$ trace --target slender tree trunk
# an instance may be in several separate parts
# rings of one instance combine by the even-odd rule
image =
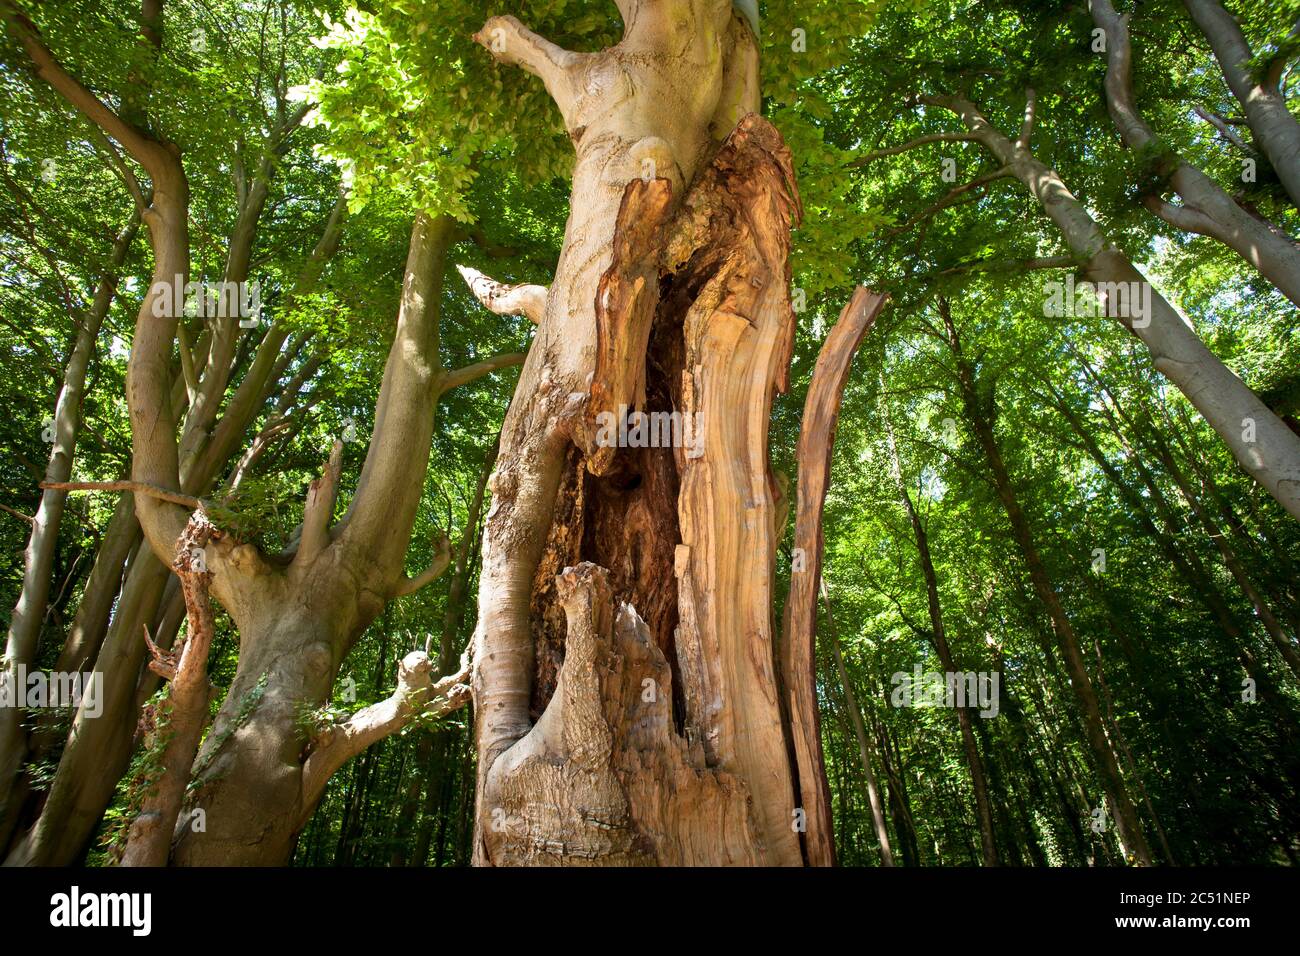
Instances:
[[[920,855],[915,823],[912,815],[905,777],[896,745],[891,740],[884,726],[873,717],[874,730],[877,743],[877,751],[880,755],[888,784],[888,801],[893,819],[904,866],[913,867],[920,865]]]
[[[1136,810],[1126,791],[1113,750],[1107,738],[1095,690],[1086,668],[1078,639],[1035,544],[1028,522],[1021,507],[994,435],[991,417],[993,407],[991,394],[980,395],[973,369],[963,355],[960,340],[946,301],[940,298],[939,307],[957,370],[958,382],[967,416],[989,466],[995,488],[1005,510],[1015,538],[1026,564],[1035,593],[1047,612],[1057,639],[1058,647],[1080,710],[1088,745],[1094,759],[1121,842],[1136,864],[1146,866],[1153,862]]]
[[[1097,385],[1107,402],[1106,413],[1119,435],[1118,419],[1122,419],[1154,453],[1160,463],[1218,550],[1231,575],[1254,608],[1262,626],[1293,674],[1300,678],[1300,654],[1247,574],[1229,543],[1196,493],[1154,423],[1144,414],[1136,422],[1089,363],[1080,356],[1086,376]],[[1196,592],[1219,618],[1221,627],[1246,651],[1246,635],[1223,602],[1213,581],[1194,554],[1182,558],[1172,540],[1177,533],[1177,522],[1163,494],[1139,452],[1133,449],[1127,440],[1120,438],[1143,479],[1152,500],[1160,510],[1167,534],[1157,536],[1178,568],[1187,570],[1196,584]]]
[[[77,317],[77,331],[56,403],[53,419],[53,441],[44,481],[67,482],[71,477],[88,367],[95,353],[99,331],[115,297],[119,275],[140,224],[139,212],[135,212],[114,239],[106,271],[99,277],[93,299],[83,315]],[[30,666],[34,663],[48,603],[52,570],[58,547],[58,539],[67,491],[45,488],[35,515],[25,553],[24,575],[17,603],[12,611],[3,661],[0,665],[0,680],[9,680],[18,665]],[[12,789],[27,748],[27,736],[22,727],[23,711],[17,707],[4,707],[0,709],[0,821],[6,818],[13,808],[9,806]]]
[[[1097,682],[1105,708],[1105,716],[1111,736],[1124,760],[1129,778],[1134,781],[1154,829],[1167,864],[1176,865],[1176,861],[1167,839],[1166,833],[1143,780],[1140,770],[1115,715],[1114,702],[1105,677],[1104,663],[1100,644],[1095,638],[1093,644],[1097,669]],[[1112,628],[1116,626],[1107,609],[1108,620]]]
[[[80,853],[98,818],[111,799],[115,784],[128,765],[133,744],[138,695],[135,683],[145,656],[141,628],[153,624],[167,569],[148,547],[136,555],[116,597],[118,610],[106,642],[107,653],[95,654],[118,590],[123,555],[138,543],[141,532],[134,499],[128,497],[116,510],[60,661],[73,668],[92,657],[101,692],[100,716],[82,725],[79,715],[48,798],[33,832],[15,849],[13,858],[44,864],[69,863]],[[203,494],[260,406],[284,335],[273,325],[259,345],[256,356],[201,455],[196,451],[182,468],[187,492]],[[291,294],[308,293],[339,242],[344,204],[338,202],[316,247],[306,261]],[[172,396],[185,394],[184,377],[173,380]],[[166,647],[175,631],[164,628],[157,640]],[[168,290],[175,276],[160,280],[155,268],[155,283]],[[154,321],[150,297],[141,308]],[[177,602],[177,624],[184,607]],[[122,609],[135,609],[127,616]]]
[[[337,441],[325,474],[310,488],[298,545],[287,566],[267,560],[255,547],[223,537],[206,548],[213,592],[234,620],[242,638],[238,671],[197,764],[210,772],[199,778],[194,802],[207,818],[206,830],[178,832],[174,860],[195,863],[286,862],[331,773],[362,749],[424,712],[444,713],[465,702],[464,688],[453,677],[431,683],[432,666],[422,652],[403,659],[394,696],[302,740],[301,712],[326,700],[337,669],[359,634],[389,600],[424,586],[444,571],[449,555],[444,547],[434,565],[415,578],[405,576],[404,562],[427,467],[436,403],[443,392],[492,370],[519,363],[519,355],[497,356],[461,370],[445,370],[438,361],[438,305],[451,220],[418,213],[413,227],[397,324],[377,403],[374,432],[348,513],[333,523],[342,451]],[[210,486],[267,394],[267,378],[284,364],[275,358],[285,338],[274,326],[264,337],[229,405],[241,413],[218,421],[217,414],[239,354],[237,316],[218,314],[201,364],[189,350],[174,302],[190,275],[189,188],[180,148],[126,121],[60,65],[27,18],[8,7],[3,12],[41,77],[131,156],[149,177],[151,189],[143,214],[154,254],[152,281],[138,311],[127,376],[127,401],[132,430],[132,476],[137,516],[153,554],[167,559],[189,517],[175,492]],[[10,862],[67,862],[83,845],[104,804],[69,828],[43,812],[33,832],[10,855]],[[253,237],[276,158],[267,154],[241,201],[224,274],[234,281],[247,275]],[[114,645],[123,662],[105,682],[118,702],[135,692],[141,654],[139,630]],[[171,357],[179,335],[188,413],[178,442]],[[132,707],[113,710],[111,742],[129,753]],[[135,563],[151,585],[138,602],[160,593],[167,571],[156,561]],[[85,777],[74,776],[63,783],[60,816],[75,811]],[[275,131],[278,142],[300,123],[309,110],[303,105]],[[341,196],[322,243],[336,242],[343,206]],[[111,788],[120,773],[91,777],[94,786]],[[63,762],[77,749],[85,760],[86,743],[75,736]],[[143,192],[128,168],[133,194],[144,205]],[[312,261],[306,275],[318,274],[319,261]],[[46,811],[56,804],[57,778]]]
[[[1229,652],[1238,657],[1249,676],[1261,687],[1271,684],[1250,648],[1248,634],[1225,600],[1216,583],[1195,551],[1185,553],[1177,544],[1178,522],[1159,485],[1139,454],[1133,451],[1119,431],[1118,423],[1111,419],[1116,435],[1128,451],[1132,463],[1148,493],[1145,499],[1128,483],[1104,454],[1079,416],[1060,395],[1053,391],[1055,405],[1065,418],[1087,452],[1128,504],[1142,531],[1155,541],[1176,572],[1187,584],[1189,590],[1214,618],[1222,635],[1226,638]],[[1148,506],[1153,506],[1160,524],[1155,523],[1148,511]]]
[[[440,673],[444,675],[451,673],[461,647],[460,634],[466,608],[466,600],[481,517],[487,489],[498,456],[499,435],[487,452],[467,513],[465,527],[455,559],[453,572],[450,580],[441,633],[439,659]]]
[[[927,594],[927,603],[931,625],[930,635],[943,667],[948,674],[957,674],[958,670],[947,640],[938,590],[937,576],[930,553],[928,536],[905,485],[891,420],[887,409],[882,405],[883,417],[896,487],[909,519],[917,547]],[[981,839],[983,862],[986,867],[998,865],[991,806],[983,766],[972,726],[971,705],[956,707],[965,758],[971,778]]]
[[[844,695],[846,706],[857,742],[866,780],[868,798],[875,832],[879,848],[882,866],[891,867],[895,865],[882,801],[873,767],[874,749],[866,729],[861,708],[845,665],[841,647],[833,620],[830,600],[824,579],[822,585],[822,597],[826,607],[829,635],[838,675]]]

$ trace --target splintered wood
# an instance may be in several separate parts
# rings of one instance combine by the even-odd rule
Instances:
[[[751,113],[742,120],[676,206],[668,179],[631,180],[620,204],[611,257],[596,298],[596,357],[585,408],[571,431],[579,454],[566,457],[548,539],[532,585],[531,616],[536,648],[532,730],[494,760],[481,794],[479,810],[485,853],[493,864],[803,864],[796,785],[787,745],[772,620],[777,484],[768,464],[768,427],[774,395],[787,387],[795,324],[789,297],[790,228],[801,216],[788,149],[770,123]],[[603,424],[633,409],[678,415],[701,425],[690,446],[625,447],[599,438]]]

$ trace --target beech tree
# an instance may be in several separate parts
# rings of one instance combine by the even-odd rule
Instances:
[[[352,642],[388,600],[415,591],[440,575],[450,559],[446,545],[428,568],[411,578],[403,570],[439,395],[459,385],[520,360],[518,353],[497,356],[458,370],[443,369],[437,357],[437,303],[445,249],[453,230],[448,217],[415,216],[394,343],[376,408],[374,432],[350,506],[337,524],[333,520],[340,480],[341,444],[310,491],[294,546],[276,558],[232,537],[203,535],[201,574],[211,574],[211,588],[240,630],[241,668],[198,758],[211,776],[198,779],[191,810],[214,822],[200,829],[189,826],[174,799],[153,829],[169,837],[162,845],[178,863],[274,862],[286,859],[330,772],[374,737],[372,726],[390,729],[424,708],[441,709],[455,693],[451,684],[430,689],[428,663],[407,661],[391,717],[356,714],[360,726],[322,731],[323,743],[307,742],[315,759],[300,759],[299,714],[304,702],[323,701]],[[128,167],[123,170],[150,235],[154,259],[149,289],[139,309],[126,384],[133,439],[131,479],[120,488],[135,495],[135,513],[149,547],[163,560],[169,559],[186,525],[188,507],[204,507],[203,500],[175,489],[205,487],[246,425],[230,413],[251,402],[236,392],[217,426],[218,402],[228,385],[241,317],[221,298],[200,372],[182,332],[179,337],[183,380],[191,400],[179,442],[173,434],[173,374],[170,358],[182,316],[175,307],[190,276],[189,189],[181,148],[163,135],[140,127],[97,97],[57,61],[28,17],[9,5],[5,15],[40,77],[125,151],[148,178],[147,194]],[[263,202],[276,148],[306,114],[305,106],[290,113],[284,98],[288,78],[281,73],[270,149],[251,185],[239,178],[241,208],[223,282],[246,281],[251,227]],[[10,857],[16,862],[66,862],[84,840],[94,816],[71,825],[51,811],[60,795],[57,785],[41,815]],[[272,326],[239,389],[254,394],[264,386],[288,332]],[[137,687],[134,666],[116,668],[102,693],[133,698]],[[161,4],[144,11],[144,40],[158,50],[162,43]],[[198,740],[195,726],[188,752],[164,770],[187,781]],[[127,661],[141,660],[139,634],[117,631]],[[201,696],[193,723],[206,707],[206,682],[188,680],[183,691]],[[328,254],[318,244],[298,293],[319,273],[311,266]],[[84,748],[102,723],[89,723],[75,738]],[[143,851],[141,862],[163,862],[169,854]],[[177,700],[169,711],[174,716],[197,705]]]
[[[800,209],[790,154],[773,128],[759,117],[758,46],[750,24],[726,2],[623,0],[621,42],[592,55],[567,52],[509,17],[488,19],[476,38],[502,61],[540,76],[576,146],[571,213],[533,347],[506,421],[485,535],[474,674],[478,760],[476,860],[494,865],[559,863],[766,864],[830,863],[833,857],[814,701],[795,680],[811,683],[810,647],[789,647],[790,666],[779,674],[772,622],[772,583],[778,531],[775,478],[766,461],[772,395],[786,387],[794,317],[789,301],[789,229]],[[603,415],[625,417],[629,410],[671,411],[694,421],[701,454],[679,448],[622,450],[600,443],[598,423]],[[812,735],[791,766],[782,721],[782,704]],[[798,511],[799,522],[819,521],[820,501]],[[816,579],[820,541],[814,540],[807,574]],[[680,730],[673,718],[673,700],[681,700]]]
[[[1300,616],[1295,559],[1300,480],[1294,120],[1287,107],[1294,17],[1246,4],[651,0],[407,0],[359,5],[243,0],[98,3],[5,0],[0,119],[0,337],[13,394],[4,398],[0,580],[10,615],[2,676],[89,674],[96,693],[66,707],[28,696],[0,708],[0,853],[8,864],[230,865],[1041,865],[1294,862],[1300,851]],[[994,698],[913,705],[895,692],[929,670],[943,685],[994,688]]]

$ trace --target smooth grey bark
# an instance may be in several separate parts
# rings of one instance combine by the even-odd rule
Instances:
[[[1174,206],[1152,193],[1143,198],[1144,204],[1155,214],[1177,228],[1214,238],[1232,249],[1294,303],[1300,306],[1300,247],[1278,229],[1242,208],[1219,184],[1166,146],[1155,162],[1184,203]],[[1135,150],[1150,149],[1160,141],[1137,108],[1133,85],[1132,47],[1128,27],[1128,15],[1119,16],[1109,0],[1092,0],[1090,6],[1094,21],[1107,32],[1107,69],[1105,84],[1108,109],[1125,145]]]
[[[77,320],[77,331],[56,403],[53,419],[54,437],[44,480],[48,482],[66,482],[71,477],[88,367],[95,353],[99,330],[111,307],[117,289],[118,277],[141,222],[138,209],[114,239],[106,271],[99,277],[91,304]],[[11,618],[1,670],[11,673],[17,665],[30,666],[34,661],[47,608],[54,560],[57,552],[61,521],[68,491],[45,488],[36,511],[26,549],[22,587]],[[0,821],[7,816],[15,779],[27,748],[27,735],[22,726],[23,712],[19,707],[4,707],[0,709]]]
[[[1279,81],[1284,63],[1279,60],[1267,69],[1260,80],[1256,80],[1246,66],[1253,54],[1236,19],[1216,0],[1184,0],[1184,6],[1208,40],[1228,86],[1242,108],[1256,144],[1268,159],[1294,204],[1300,208],[1300,124],[1288,108],[1279,86]]]
[[[924,96],[923,101],[955,113],[971,133],[1024,185],[1056,225],[1088,281],[1151,289],[1151,314],[1136,322],[1133,316],[1118,315],[1117,319],[1148,347],[1155,368],[1175,384],[1224,442],[1242,468],[1262,486],[1294,517],[1300,520],[1300,438],[1206,346],[1182,316],[1116,246],[1110,244],[1096,221],[1055,172],[1032,155],[1025,135],[1014,142],[997,130],[973,104],[959,96]]]

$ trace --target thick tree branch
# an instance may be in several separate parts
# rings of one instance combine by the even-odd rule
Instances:
[[[1159,218],[1181,230],[1217,238],[1221,237],[1223,231],[1213,219],[1196,209],[1187,205],[1175,205],[1155,195],[1147,195],[1142,198],[1143,205]]]
[[[403,577],[398,583],[394,591],[394,597],[406,596],[415,592],[436,580],[444,573],[450,564],[451,552],[451,540],[444,534],[440,534],[434,559],[426,569],[414,577]]]
[[[534,284],[509,285],[501,283],[470,267],[457,265],[457,269],[475,297],[485,307],[498,315],[524,315],[534,324],[540,323],[545,307],[548,290],[546,286]]]
[[[1284,42],[1276,58],[1264,68],[1259,82],[1251,69],[1252,50],[1236,18],[1217,0],[1183,0],[1183,6],[1209,42],[1227,85],[1242,108],[1256,145],[1269,161],[1294,203],[1300,206],[1300,123],[1287,106],[1287,99],[1281,87],[1282,74],[1291,50]],[[1291,29],[1291,36],[1295,36],[1300,24]]]
[[[329,541],[329,526],[336,500],[341,472],[343,442],[335,439],[328,462],[321,476],[312,482],[307,495],[300,541],[295,561],[304,565],[310,563],[325,549]]]
[[[443,373],[438,383],[438,391],[440,395],[492,372],[505,368],[522,364],[526,357],[526,353],[503,353],[475,363]]]
[[[1129,18],[1127,14],[1119,15],[1108,0],[1092,0],[1089,4],[1094,22],[1106,32],[1107,69],[1104,83],[1109,111],[1124,143],[1131,148],[1140,149],[1155,139],[1155,135],[1138,111],[1133,91],[1132,68],[1132,50],[1128,26]]]
[[[8,0],[4,0],[0,7],[0,14],[19,39],[36,69],[38,75],[92,122],[120,143],[153,176],[158,176],[167,164],[174,161],[161,145],[144,132],[119,116],[62,67],[41,40],[33,23]]]
[[[496,16],[488,19],[473,39],[481,45],[499,62],[519,66],[542,79],[548,92],[567,121],[575,98],[570,79],[572,70],[585,59],[584,55],[566,50],[528,29],[515,16]]]
[[[372,570],[382,581],[393,580],[403,565],[427,467],[436,408],[439,352],[438,319],[446,250],[454,228],[448,216],[431,217],[421,211],[413,223],[396,327],[375,410],[375,422],[366,456],[344,526],[338,534],[372,555]]]
[[[459,671],[434,683],[431,678],[433,665],[425,651],[415,649],[400,662],[396,689],[389,698],[359,711],[343,722],[329,728],[314,738],[307,746],[302,778],[302,805],[305,816],[313,812],[327,781],[345,762],[373,743],[405,726],[418,716],[435,719],[457,710],[470,701],[469,667],[464,663]]]

